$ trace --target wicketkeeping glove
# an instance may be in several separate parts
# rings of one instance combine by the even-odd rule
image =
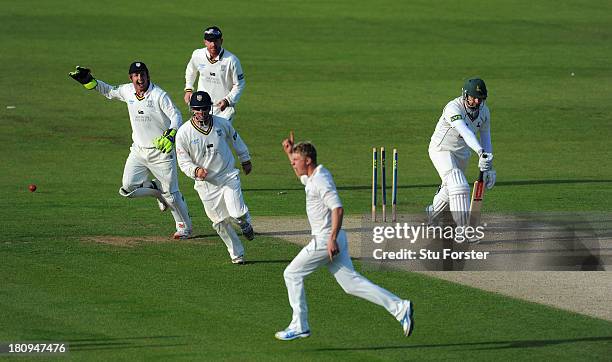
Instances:
[[[170,153],[175,143],[175,136],[178,130],[172,129],[167,129],[162,136],[155,139],[154,142],[155,147],[165,153]]]
[[[95,78],[91,74],[90,69],[79,66],[76,66],[76,70],[69,73],[70,78],[71,77],[83,85],[86,89],[90,90],[95,88],[97,86],[97,82]]]
[[[496,181],[496,170],[492,169],[488,171],[485,171],[483,175],[483,179],[485,183],[486,188],[490,190],[491,189],[493,188]]]
[[[487,171],[492,169],[493,154],[491,153],[484,152],[480,154],[479,158],[479,162],[478,166],[481,171]]]

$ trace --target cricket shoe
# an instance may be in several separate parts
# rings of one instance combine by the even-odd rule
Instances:
[[[232,264],[239,265],[244,265],[246,263],[243,255],[236,257],[231,260]]]
[[[253,228],[251,224],[246,222],[240,224],[241,229],[243,234],[246,239],[250,241],[254,239],[255,237]]]
[[[191,229],[183,228],[179,228],[173,235],[173,239],[186,239],[190,238],[192,234],[192,230]]]
[[[284,329],[286,330],[280,331],[275,333],[275,338],[282,341],[289,341],[294,340],[300,338],[306,338],[310,336],[311,335],[310,330],[309,330],[299,333],[291,329]]]
[[[413,311],[413,305],[411,301],[405,300],[404,302],[402,318],[400,321],[405,336],[410,336],[414,328]]]

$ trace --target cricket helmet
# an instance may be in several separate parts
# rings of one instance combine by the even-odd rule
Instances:
[[[487,89],[485,83],[482,79],[478,78],[471,78],[466,81],[462,89],[462,93],[464,97],[470,96],[476,98],[482,99],[486,99],[488,94]]]
[[[213,41],[222,38],[222,33],[218,26],[212,26],[205,29],[204,34],[204,39],[209,41]]]
[[[210,108],[213,104],[211,98],[208,93],[207,93],[203,91],[197,91],[191,96],[190,103],[190,108]]]
[[[130,65],[128,74],[130,74],[144,72],[148,75],[149,73],[147,66],[142,62],[141,62],[138,61],[134,62]]]

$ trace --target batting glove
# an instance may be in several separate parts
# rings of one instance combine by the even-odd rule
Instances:
[[[170,153],[174,146],[175,140],[175,136],[178,130],[172,129],[167,129],[162,136],[155,139],[154,142],[155,147],[165,153]]]
[[[90,69],[79,66],[76,66],[76,70],[69,73],[70,78],[71,77],[83,85],[86,89],[90,90],[95,88],[97,86],[97,82],[95,78],[91,74]]]
[[[483,173],[483,179],[485,183],[486,188],[489,190],[493,188],[495,184],[496,180],[496,171],[492,169]]]
[[[491,153],[484,152],[479,155],[479,162],[478,166],[481,171],[487,171],[492,169],[493,154]]]

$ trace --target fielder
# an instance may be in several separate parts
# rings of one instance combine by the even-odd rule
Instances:
[[[213,114],[232,122],[236,106],[245,87],[244,76],[239,59],[233,54],[222,47],[223,39],[221,30],[215,26],[211,26],[204,31],[204,48],[194,50],[191,58],[186,67],[185,76],[185,91],[184,100],[188,105],[193,91],[193,87],[196,77],[199,77],[197,90],[207,92],[213,100]]]
[[[441,179],[442,183],[433,199],[433,203],[426,208],[429,224],[435,223],[440,214],[449,206],[454,220],[458,227],[466,226],[468,222],[470,205],[470,187],[465,176],[465,170],[471,155],[470,149],[474,151],[479,157],[478,167],[484,172],[484,179],[487,189],[493,188],[496,178],[496,173],[492,166],[493,157],[490,130],[490,111],[485,103],[487,96],[487,89],[483,79],[473,78],[466,81],[462,89],[462,95],[450,101],[445,107],[433,133],[429,147],[429,156]],[[475,136],[476,131],[480,133],[480,140]]]
[[[304,279],[318,268],[325,265],[346,293],[360,297],[383,307],[400,322],[406,336],[411,335],[414,325],[412,318],[413,306],[409,300],[403,300],[386,290],[374,284],[354,270],[349,254],[346,233],[342,230],[343,208],[330,172],[321,165],[317,165],[316,150],[312,143],[302,142],[295,145],[291,136],[282,143],[296,174],[305,186],[307,214],[312,231],[312,240],[298,254],[283,272],[288,294],[289,302],[293,310],[292,321],[286,329],[275,334],[276,339],[285,341],[307,337],[311,334],[307,316],[308,312],[304,287]]]
[[[182,116],[165,91],[150,81],[149,73],[145,63],[135,62],[129,66],[129,77],[132,82],[115,87],[93,77],[89,69],[78,66],[69,75],[89,90],[95,89],[109,99],[116,99],[127,103],[132,130],[132,145],[124,168],[122,185],[118,193],[125,198],[148,197],[156,197],[160,210],[164,211],[169,207],[176,224],[176,231],[173,236],[176,239],[185,239],[191,236],[192,230],[191,220],[186,203],[179,190],[177,169],[175,161],[174,137],[182,121]],[[149,173],[156,178],[151,181]]]
[[[230,145],[234,148],[244,171],[248,175],[252,169],[249,152],[246,145],[228,121],[220,117],[212,115],[211,109],[213,105],[211,98],[206,92],[198,91],[190,98],[190,107],[193,114],[192,118],[180,128],[176,136],[176,143],[179,167],[187,176],[195,180],[194,187],[203,203],[206,214],[213,224],[214,228],[226,245],[233,264],[244,264],[244,248],[232,226],[233,222],[237,223],[240,227],[244,236],[249,240],[254,240],[254,232],[250,222],[250,215],[242,195],[239,170],[234,167],[235,161]]]

